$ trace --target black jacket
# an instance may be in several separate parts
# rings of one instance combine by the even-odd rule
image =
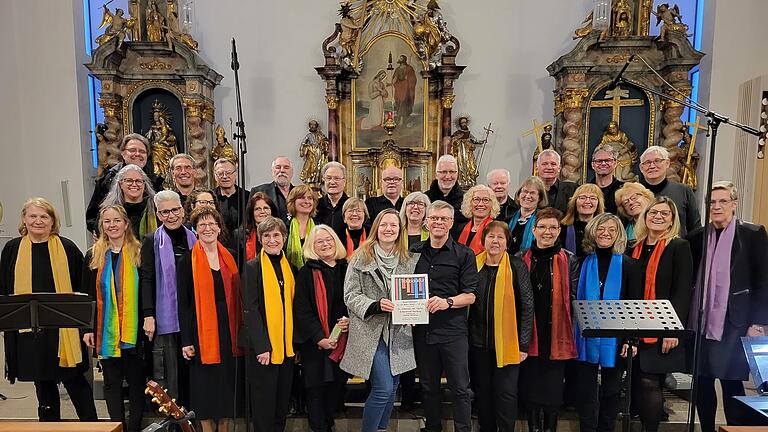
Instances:
[[[336,233],[343,228],[344,224],[342,208],[348,198],[347,193],[343,193],[335,207],[332,204],[327,194],[325,194],[320,198],[318,202],[316,215],[314,219],[317,224],[325,224],[331,227]]]
[[[461,213],[461,209],[464,193],[459,186],[457,182],[447,195],[443,194],[439,187],[437,180],[435,179],[431,184],[429,189],[424,192],[429,198],[431,202],[438,200],[446,201],[454,207],[454,225],[465,223],[468,219]]]
[[[260,185],[252,188],[249,194],[249,199],[257,192],[265,193],[273,202],[278,210],[278,215],[271,215],[281,219],[287,223],[288,217],[287,206],[286,202],[287,196],[285,196],[280,192],[276,182],[273,182]],[[294,185],[290,184],[289,190],[293,189]]]
[[[553,207],[564,213],[567,211],[568,202],[574,193],[578,185],[575,183],[567,181],[562,181],[558,179],[550,188],[547,192],[548,200],[548,207]]]
[[[514,198],[508,196],[504,204],[500,204],[500,213],[495,219],[499,221],[502,221],[508,224],[516,212],[519,210],[520,206],[515,202]]]

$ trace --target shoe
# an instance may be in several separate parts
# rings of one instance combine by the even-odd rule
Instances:
[[[528,432],[541,432],[543,429],[542,420],[543,422],[542,410],[539,408],[535,408],[528,411],[528,421],[527,419],[528,427]]]
[[[544,416],[544,429],[543,427],[544,432],[557,432],[558,414],[559,413],[555,412],[553,413],[545,413]]]

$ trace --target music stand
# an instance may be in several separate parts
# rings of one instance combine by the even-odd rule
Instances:
[[[669,300],[573,300],[573,310],[583,337],[588,338],[600,337],[624,339],[629,346],[629,350],[626,359],[627,374],[626,397],[622,417],[622,432],[630,432],[630,412],[632,371],[633,363],[632,348],[638,345],[640,338],[653,337],[657,338],[670,337],[677,338],[685,336],[688,332],[682,325],[674,309]]]
[[[57,293],[32,293],[4,296],[0,296],[0,331],[9,331],[30,329],[34,332],[44,329],[73,328],[92,328],[95,314],[95,302],[87,295],[80,293],[63,294]]]

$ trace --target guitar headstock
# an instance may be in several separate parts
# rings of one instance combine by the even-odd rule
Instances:
[[[145,394],[152,397],[152,402],[158,405],[159,412],[176,420],[183,419],[187,414],[185,410],[177,405],[174,398],[173,400],[167,393],[157,382],[150,380],[147,384],[145,391]]]

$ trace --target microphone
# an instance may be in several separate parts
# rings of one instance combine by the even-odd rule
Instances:
[[[633,60],[636,54],[632,54],[628,59],[622,68],[614,78],[611,82],[607,89],[608,91],[613,90],[619,85],[622,76],[629,66]]]
[[[239,63],[237,59],[236,43],[234,38],[232,38],[232,42],[231,63],[231,69],[235,71],[239,70]]]

